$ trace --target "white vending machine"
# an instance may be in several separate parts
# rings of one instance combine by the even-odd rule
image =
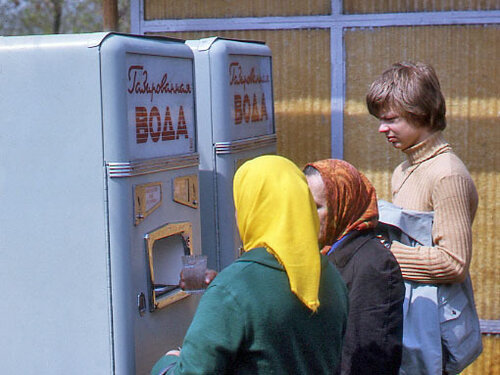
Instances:
[[[0,205],[1,295],[0,366],[3,374],[148,374],[155,361],[165,352],[180,345],[196,307],[198,297],[186,294],[178,288],[182,254],[201,252],[198,176],[199,157],[197,153],[193,53],[181,40],[110,33],[11,37],[0,37]]]
[[[200,197],[202,224],[202,240],[204,253],[208,255],[209,267],[220,270],[230,264],[238,257],[241,243],[235,221],[232,185],[234,173],[242,163],[259,155],[276,153],[276,136],[274,118],[272,74],[272,56],[270,48],[263,42],[212,37],[198,40],[189,40],[185,42],[193,49],[195,59],[197,110],[198,146],[200,157]]]

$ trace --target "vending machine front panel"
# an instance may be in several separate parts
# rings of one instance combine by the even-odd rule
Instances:
[[[232,182],[235,171],[241,162],[263,154],[276,153],[276,136],[275,132],[272,81],[272,57],[270,49],[263,42],[235,40],[214,37],[203,39],[186,41],[194,52],[197,90],[198,147],[200,155],[200,206],[202,219],[202,236],[203,250],[208,256],[209,266],[220,270],[228,265],[238,257],[241,243],[234,216],[234,207],[232,191]]]
[[[114,299],[113,322],[124,329],[116,329],[115,342],[124,350],[116,350],[116,367],[134,368],[136,373],[148,373],[155,361],[168,349],[180,346],[199,299],[185,293],[178,287],[182,254],[201,252],[199,211],[197,205],[199,156],[196,152],[194,73],[192,52],[182,43],[170,42],[168,50],[155,45],[154,41],[139,44],[110,39],[101,48],[103,99],[103,117],[113,124],[104,129],[105,156],[108,174],[108,190],[110,213],[110,248],[112,287]],[[133,337],[133,346],[129,344],[129,335]],[[125,327],[134,329],[128,333]],[[113,268],[114,263],[121,266]]]

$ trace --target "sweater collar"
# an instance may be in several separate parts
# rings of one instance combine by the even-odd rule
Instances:
[[[260,248],[255,248],[245,252],[235,262],[252,262],[262,264],[277,269],[284,270],[283,266],[278,262],[276,258],[263,247],[258,247]]]
[[[447,143],[443,136],[442,131],[437,131],[431,135],[423,141],[403,151],[406,155],[408,161],[410,165],[418,164],[435,156],[442,153],[447,152],[451,150],[451,146]]]

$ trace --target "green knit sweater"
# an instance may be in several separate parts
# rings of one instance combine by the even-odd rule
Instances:
[[[154,366],[152,374],[157,375],[170,364],[174,365],[167,374],[281,374],[285,375],[298,374],[331,374],[338,365],[347,318],[348,303],[346,287],[337,270],[321,255],[320,307],[316,313],[308,309],[290,290],[288,279],[283,268],[274,257],[263,248],[257,248],[243,254],[241,258],[221,272],[210,284],[201,300],[191,325],[185,337],[180,356],[164,356]]]

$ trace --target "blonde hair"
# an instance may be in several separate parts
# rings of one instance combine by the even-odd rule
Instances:
[[[384,111],[392,110],[405,119],[416,126],[427,127],[433,130],[444,130],[446,126],[446,108],[444,96],[441,92],[440,84],[434,68],[430,65],[424,63],[400,62],[393,65],[382,73],[371,85],[366,96],[366,102],[369,112],[379,119]]]

